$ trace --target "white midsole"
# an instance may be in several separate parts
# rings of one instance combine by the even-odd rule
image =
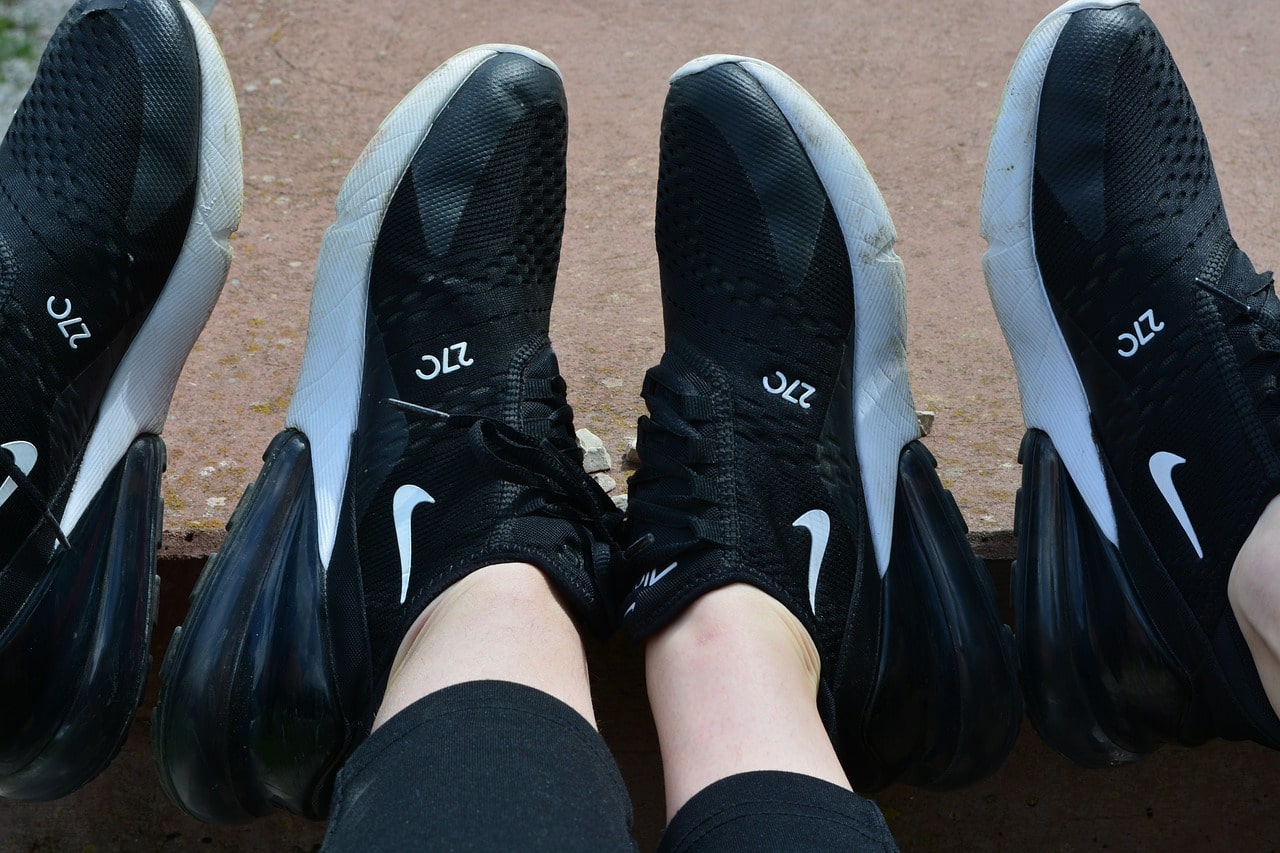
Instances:
[[[318,254],[306,345],[299,379],[286,416],[286,426],[300,430],[309,438],[318,521],[319,555],[326,570],[336,542],[339,510],[347,477],[352,437],[356,428],[365,345],[368,287],[373,254],[382,221],[395,189],[441,111],[471,74],[485,61],[501,52],[521,54],[559,73],[554,64],[535,50],[511,45],[482,45],[456,54],[419,83],[385,118],[347,176],[337,200],[337,218],[326,232]]]
[[[905,274],[901,260],[894,251],[896,233],[886,205],[862,158],[832,117],[803,87],[773,65],[748,57],[713,55],[692,60],[672,75],[672,80],[727,62],[736,63],[753,76],[782,111],[805,150],[832,203],[849,254],[854,292],[853,410],[855,443],[875,558],[881,577],[888,571],[892,540],[898,464],[902,448],[920,435],[907,375]]]
[[[106,392],[59,525],[65,531],[71,531],[136,437],[143,433],[161,433],[178,378],[187,357],[213,309],[229,269],[231,258],[230,235],[239,225],[243,195],[240,118],[231,78],[217,41],[200,12],[186,0],[180,3],[193,29],[201,70],[201,126],[200,157],[195,203],[185,242],[162,293],[122,360]]]
[[[1042,87],[1050,57],[1071,14],[1085,9],[1108,9],[1137,4],[1136,0],[1071,0],[1048,15],[1029,35],[1010,73],[988,151],[981,206],[981,230],[989,246],[982,259],[990,297],[1014,361],[1026,427],[1046,431],[1100,529],[1114,545],[1118,541],[1117,524],[1090,418],[1090,409],[1077,367],[1054,315],[1036,259],[1031,212],[1036,130]]]

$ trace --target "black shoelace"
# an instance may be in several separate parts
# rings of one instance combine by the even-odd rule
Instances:
[[[1201,270],[1194,279],[1195,284],[1207,292],[1237,307],[1242,313],[1245,320],[1258,325],[1273,334],[1280,335],[1280,305],[1274,291],[1274,274],[1270,271],[1258,272],[1253,289],[1244,292],[1243,298],[1224,290],[1219,286],[1233,252],[1238,248],[1233,238],[1227,233],[1218,238]]]
[[[728,539],[723,524],[718,520],[721,498],[708,469],[717,461],[713,440],[704,437],[697,426],[716,419],[710,402],[706,398],[679,392],[666,380],[669,368],[660,364],[645,374],[644,395],[655,417],[641,416],[639,423],[640,442],[644,448],[641,468],[630,480],[629,529],[639,532],[624,554],[634,565],[631,571],[634,575],[691,549],[726,545]]]
[[[1251,393],[1262,423],[1262,432],[1252,435],[1259,450],[1267,445],[1280,446],[1280,300],[1276,295],[1273,272],[1266,271],[1239,279],[1223,281],[1233,254],[1240,250],[1228,233],[1218,239],[1193,283],[1227,309],[1222,316],[1227,334],[1224,344],[1229,347]],[[1262,468],[1268,478],[1280,476],[1271,455],[1263,452]]]
[[[535,490],[521,505],[522,514],[564,519],[588,529],[596,542],[607,546],[611,555],[618,551],[616,536],[622,514],[605,493],[572,457],[560,449],[548,438],[536,439],[492,417],[469,414],[453,414],[395,399],[385,399],[385,404],[406,413],[441,420],[447,427],[466,429],[468,445],[477,459],[486,469],[502,479]],[[555,427],[572,422],[572,409],[566,403],[554,408],[548,419]],[[563,379],[547,380],[549,390]]]
[[[14,456],[7,448],[0,448],[0,475],[13,480],[19,492],[41,511],[42,521],[51,526],[59,543],[69,551],[71,547],[69,540],[52,512],[49,501],[18,465]]]

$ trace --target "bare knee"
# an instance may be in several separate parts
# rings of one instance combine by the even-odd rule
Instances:
[[[1228,596],[1236,616],[1242,627],[1262,635],[1274,646],[1280,638],[1280,498],[1276,498],[1266,509],[1238,555],[1232,570],[1228,585]]]

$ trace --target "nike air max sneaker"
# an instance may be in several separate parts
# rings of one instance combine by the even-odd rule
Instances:
[[[904,276],[888,211],[860,156],[824,110],[796,83],[768,64],[748,58],[712,56],[690,62],[673,76],[663,118],[656,220],[665,327],[666,354],[646,376],[643,392],[650,412],[639,424],[640,469],[631,480],[627,534],[631,586],[622,604],[624,628],[638,640],[658,632],[701,594],[730,583],[749,582],[777,598],[808,628],[822,656],[821,710],[846,769],[859,789],[878,789],[899,778],[930,787],[962,786],[997,769],[1013,744],[1022,716],[1009,631],[998,618],[991,581],[967,542],[964,524],[920,436],[906,373]]]
[[[238,224],[241,206],[240,135],[234,91],[215,39],[195,7],[171,0],[81,1],[70,10],[52,38],[0,148],[0,796],[44,800],[68,794],[97,775],[117,753],[142,694],[155,601],[155,555],[161,528],[163,444],[159,436],[178,374],[221,289],[230,262],[229,234]]]
[[[1166,742],[1194,745],[1216,736],[1280,745],[1280,723],[1271,711],[1227,599],[1227,580],[1236,554],[1268,501],[1280,491],[1280,405],[1275,378],[1280,362],[1280,312],[1270,274],[1259,274],[1232,239],[1205,138],[1187,89],[1157,29],[1135,3],[1076,0],[1057,9],[1034,30],[1013,67],[990,147],[982,205],[987,283],[1017,369],[1027,433],[1021,451],[1023,478],[1016,519],[1019,541],[1014,594],[1024,689],[1032,722],[1051,746],[1086,767],[1127,763]]]
[[[285,428],[266,451],[264,468],[232,516],[227,541],[201,576],[186,623],[166,659],[152,739],[165,789],[189,813],[212,822],[244,821],[277,805],[314,818],[326,815],[335,771],[370,729],[397,648],[409,625],[441,590],[475,569],[507,561],[531,562],[546,571],[582,620],[603,628],[610,618],[594,577],[610,567],[619,513],[584,471],[548,327],[564,217],[566,109],[560,74],[546,58],[523,47],[485,46],[460,53],[428,77],[388,116],[345,182],[318,260],[307,347]]]

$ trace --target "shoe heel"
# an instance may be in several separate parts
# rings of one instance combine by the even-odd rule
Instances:
[[[969,785],[999,769],[1015,742],[1023,718],[1011,638],[998,614],[992,581],[967,540],[967,529],[954,501],[938,479],[935,459],[920,442],[911,442],[900,455],[891,559],[882,589],[884,600],[879,680],[867,715],[865,740],[874,755],[865,764],[859,759],[846,767],[879,767],[868,778],[852,780],[857,788],[875,790],[899,778],[923,788],[948,789]]]
[[[1137,597],[1120,554],[1098,529],[1047,433],[1029,429],[1019,451],[1024,473],[1015,522],[1019,543],[1013,574],[1013,601],[1028,716],[1048,745],[1085,768],[1130,764],[1167,740],[1176,740],[1194,696],[1192,684],[1169,653]]]
[[[326,815],[333,777],[352,740],[335,683],[324,617],[324,575],[316,548],[316,518],[309,449],[303,434],[288,429],[275,437],[265,456],[265,467],[236,510],[234,530],[204,569],[184,627],[172,641],[162,669],[162,688],[153,719],[152,746],[162,785],[172,799],[193,816],[212,823],[240,823],[268,813],[276,805],[314,819]]]
[[[60,546],[54,552],[42,582],[8,630],[0,638],[0,766],[0,796],[21,800],[52,800],[69,794],[97,776],[119,752],[144,690],[156,597],[156,554],[162,519],[161,480],[166,453],[160,437],[146,434],[133,442],[69,534],[70,550]],[[15,560],[40,561],[39,555],[20,552]]]

